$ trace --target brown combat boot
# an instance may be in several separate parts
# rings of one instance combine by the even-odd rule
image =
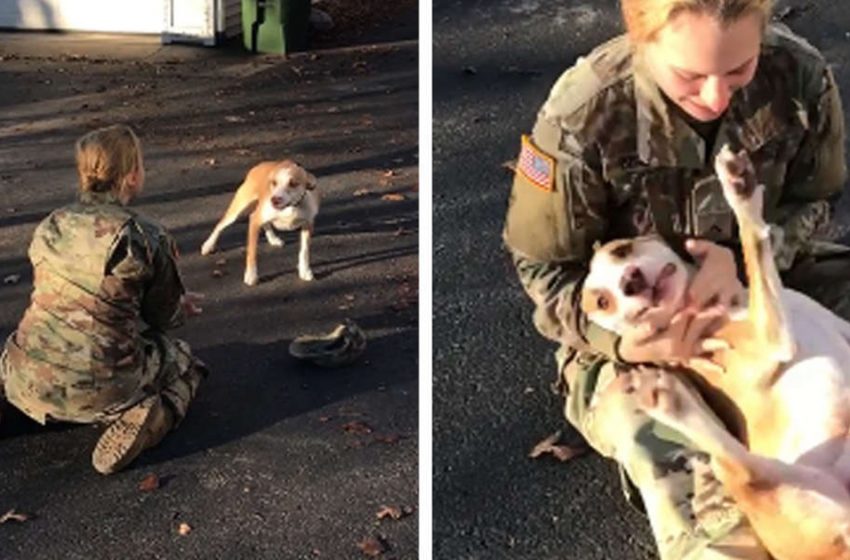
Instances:
[[[145,399],[133,407],[122,413],[120,417],[107,427],[95,446],[92,456],[92,464],[97,471],[103,474],[112,474],[129,465],[142,451],[159,443],[174,424],[173,415],[158,394]]]

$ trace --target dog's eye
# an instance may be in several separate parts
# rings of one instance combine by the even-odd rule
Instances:
[[[599,295],[597,301],[597,308],[604,311],[608,308],[610,303],[608,298],[604,295]]]

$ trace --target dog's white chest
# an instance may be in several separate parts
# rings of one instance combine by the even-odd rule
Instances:
[[[291,206],[281,209],[274,208],[270,203],[266,203],[262,210],[262,223],[266,224],[270,224],[275,228],[281,230],[290,230],[299,228],[309,223],[309,219],[303,209],[298,206]]]

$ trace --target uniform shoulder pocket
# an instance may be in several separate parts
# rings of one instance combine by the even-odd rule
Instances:
[[[592,200],[602,192],[601,185],[594,185],[591,174],[579,158],[561,153],[551,154],[539,148],[531,138],[524,135],[509,201],[503,236],[505,242],[510,249],[532,259],[546,262],[583,260],[588,256],[587,247],[593,240],[589,239],[588,228],[593,220],[588,219],[595,211],[586,207],[588,201]]]

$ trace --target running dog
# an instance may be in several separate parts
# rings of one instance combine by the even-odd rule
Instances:
[[[319,209],[320,197],[316,189],[317,183],[316,177],[294,162],[287,160],[261,162],[248,171],[243,183],[239,186],[227,210],[201,248],[202,256],[214,252],[219,235],[224,229],[233,223],[245,212],[251,210],[247,238],[246,265],[243,282],[248,285],[255,285],[258,279],[257,266],[257,247],[260,229],[264,230],[267,241],[273,246],[280,247],[285,243],[273,230],[293,230],[299,228],[301,242],[298,261],[298,274],[303,281],[310,281],[314,278],[310,265],[310,246],[314,222]]]
[[[704,349],[713,351],[713,363],[721,367],[693,366],[691,371],[639,367],[623,372],[603,398],[636,398],[639,407],[650,416],[678,430],[711,456],[714,473],[736,501],[769,553],[778,560],[850,560],[850,324],[805,295],[783,287],[774,262],[768,228],[762,216],[764,186],[757,184],[752,164],[745,152],[734,153],[726,146],[715,159],[715,171],[738,223],[749,285],[746,303],[730,314],[731,321],[706,342]],[[592,322],[620,333],[639,326],[649,310],[668,318],[684,307],[686,289],[693,270],[657,236],[613,241],[596,250],[581,292],[580,307]],[[705,412],[697,395],[680,377],[694,373],[697,384],[731,404],[727,428]]]

